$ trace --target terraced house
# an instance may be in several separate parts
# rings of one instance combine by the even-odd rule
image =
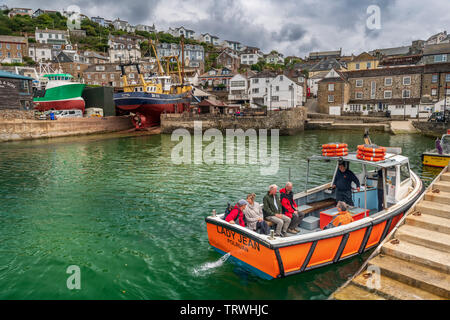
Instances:
[[[28,55],[28,42],[25,37],[7,36],[0,36],[0,62],[5,63],[19,63],[23,62],[23,57]]]

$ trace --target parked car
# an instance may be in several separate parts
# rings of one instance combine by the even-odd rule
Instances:
[[[445,111],[445,118],[444,116],[444,112],[433,112],[428,119],[429,122],[440,122],[449,121],[450,119],[450,111]]]
[[[83,114],[81,110],[77,109],[73,109],[71,110],[59,110],[59,111],[57,114],[55,111],[55,115],[56,119],[65,118],[74,118],[83,117]]]

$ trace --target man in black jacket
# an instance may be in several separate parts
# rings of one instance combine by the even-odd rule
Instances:
[[[352,171],[346,168],[345,162],[341,161],[338,167],[335,178],[332,184],[332,189],[336,188],[336,201],[344,201],[347,205],[354,206],[354,203],[352,199],[351,183],[354,182],[357,187],[357,191],[361,190],[360,189],[360,183],[358,179]]]

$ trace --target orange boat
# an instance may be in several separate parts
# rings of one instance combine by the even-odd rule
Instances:
[[[222,255],[230,253],[230,260],[248,269],[264,279],[280,278],[336,263],[363,253],[375,247],[382,241],[424,190],[422,180],[410,169],[409,158],[398,154],[387,153],[384,160],[376,162],[358,159],[356,151],[342,157],[314,156],[308,159],[308,164],[305,191],[294,195],[294,199],[305,216],[300,226],[300,233],[294,235],[289,233],[287,237],[276,237],[259,234],[245,227],[226,222],[223,218],[223,214],[205,217],[210,245]],[[344,161],[347,167],[352,166],[352,170],[357,176],[361,183],[360,191],[353,190],[353,199],[356,206],[349,209],[355,221],[349,224],[324,230],[320,228],[321,219],[337,214],[336,209],[335,190],[331,189],[331,182],[308,190],[308,179],[311,161],[336,162],[335,175],[340,161]],[[383,173],[383,191],[384,197],[382,202],[385,209],[378,210],[377,174],[380,169]]]

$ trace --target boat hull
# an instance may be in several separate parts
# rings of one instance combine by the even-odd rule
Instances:
[[[77,109],[82,110],[83,113],[85,109],[85,102],[80,96],[79,98],[73,99],[64,100],[44,101],[33,101],[35,109],[40,111],[55,110],[68,110]]]
[[[423,185],[419,178],[419,185],[411,198],[406,202],[394,210],[389,211],[378,218],[365,218],[351,227],[345,226],[338,231],[318,233],[309,237],[293,236],[285,239],[292,239],[292,241],[273,243],[267,240],[267,236],[258,235],[248,229],[227,223],[223,219],[216,217],[206,217],[206,221],[209,240],[210,245],[221,254],[230,253],[231,260],[259,276],[265,279],[279,278],[300,273],[339,262],[363,253],[377,246],[390,232],[419,197],[423,191]]]
[[[81,96],[85,86],[85,84],[75,83],[69,83],[50,88],[45,90],[45,94],[44,97],[37,97],[33,99],[34,108],[40,111],[55,110],[65,110],[78,109],[84,112],[85,106],[85,101]]]
[[[441,155],[437,153],[423,153],[422,157],[423,159],[423,164],[428,166],[439,167],[446,167],[449,163],[450,159],[450,155],[445,154]]]
[[[158,125],[160,124],[160,115],[164,113],[181,113],[188,109],[190,102],[187,92],[180,94],[156,94],[141,92],[131,92],[129,93],[118,93],[114,94],[114,102],[117,108],[121,110],[135,113],[139,116],[144,116],[139,119],[142,121],[133,120],[137,128],[148,127]]]

